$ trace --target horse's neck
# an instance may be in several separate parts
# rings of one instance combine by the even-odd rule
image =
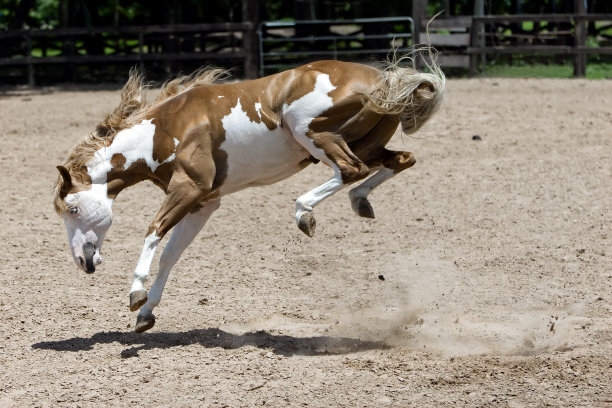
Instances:
[[[122,190],[135,184],[141,181],[151,179],[149,176],[144,173],[140,172],[136,173],[136,172],[125,171],[121,172],[112,171],[109,175],[109,178],[107,182],[107,193],[108,197],[114,199]]]
[[[139,168],[141,166],[133,165],[126,169],[119,164],[113,162],[113,160],[97,160],[93,165],[89,164],[87,168],[87,172],[91,179],[92,187],[106,194],[108,198],[114,199],[123,189],[144,180],[149,178],[147,174]]]
[[[113,198],[125,188],[144,180],[157,181],[154,173],[159,166],[174,159],[174,150],[166,156],[164,160],[154,159],[154,147],[153,138],[156,126],[149,120],[143,120],[141,123],[121,131],[115,136],[111,144],[96,151],[87,165],[88,172],[93,183],[106,186],[108,197]],[[156,155],[159,159],[160,154],[156,151]]]

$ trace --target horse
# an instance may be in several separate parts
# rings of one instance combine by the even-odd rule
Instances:
[[[123,189],[145,180],[151,181],[165,192],[165,197],[145,236],[143,248],[134,271],[129,297],[129,309],[138,312],[135,329],[139,334],[155,325],[154,308],[159,304],[170,270],[219,205],[222,197],[249,187],[268,185],[287,178],[313,163],[322,162],[333,171],[332,178],[296,199],[295,221],[299,229],[311,238],[317,225],[312,211],[316,205],[344,187],[357,183],[349,192],[351,207],[360,217],[375,218],[368,196],[374,188],[416,163],[412,152],[386,150],[385,146],[400,126],[404,134],[415,133],[439,109],[445,89],[445,77],[433,59],[427,73],[410,66],[403,66],[396,59],[379,68],[352,62],[320,61],[261,78],[240,82],[225,81],[229,72],[220,69],[206,68],[166,83],[155,100],[147,102],[143,75],[133,68],[122,90],[120,104],[71,150],[65,162],[57,167],[59,174],[54,189],[54,208],[64,221],[72,254],[77,267],[90,274],[103,261],[100,255],[104,238],[112,222],[112,203]],[[161,240],[172,229],[172,233],[160,257],[158,273],[149,291],[144,288],[154,255]]]

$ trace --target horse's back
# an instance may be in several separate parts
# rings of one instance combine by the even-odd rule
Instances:
[[[309,122],[308,131],[316,133],[331,132],[340,136],[349,144],[369,138],[373,135],[372,130],[378,127],[381,121],[385,120],[385,116],[371,110],[366,104],[367,96],[375,92],[381,81],[381,71],[373,67],[357,63],[334,61],[321,61],[296,68],[302,86],[309,89],[311,93],[317,93],[317,80],[320,85],[331,83],[327,96],[332,102],[326,110],[315,117]],[[381,138],[380,132],[376,132],[376,140],[368,144],[381,146],[387,143],[394,131],[385,131]]]
[[[303,139],[315,123],[320,126],[324,120],[329,125],[333,122],[336,129],[350,122],[352,118],[360,113],[363,107],[362,92],[369,92],[379,73],[374,68],[359,64],[334,61],[320,61],[277,74],[254,80],[206,87],[205,94],[199,96],[199,100],[207,100],[214,104],[214,114],[209,114],[211,130],[222,137],[219,149],[227,159],[217,165],[225,174],[225,178],[219,190],[223,195],[251,186],[272,184],[294,174],[305,166],[310,155],[303,145],[309,141]]]
[[[198,139],[206,139],[206,145],[210,145],[215,167],[215,189],[223,196],[247,187],[274,183],[292,175],[304,167],[310,154],[304,147],[306,143],[313,143],[307,138],[310,132],[327,131],[340,133],[348,142],[362,138],[381,117],[364,109],[364,95],[372,91],[379,75],[379,70],[362,64],[333,61],[319,61],[277,74],[253,80],[231,83],[204,85],[175,96],[159,107],[151,115],[159,117],[160,130],[179,141],[179,148],[187,134]]]

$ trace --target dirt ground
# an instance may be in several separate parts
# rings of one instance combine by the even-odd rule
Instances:
[[[221,207],[172,272],[152,331],[139,335],[132,332],[136,316],[128,311],[128,291],[147,227],[164,194],[151,184],[140,184],[122,193],[114,204],[115,219],[104,246],[104,263],[92,276],[78,271],[72,261],[63,224],[52,209],[52,190],[56,169],[72,146],[119,100],[117,90],[6,90],[0,93],[0,226],[0,407],[126,406],[221,407],[255,406],[374,407],[529,406],[612,407],[612,81],[486,79],[449,81],[445,107],[417,137],[394,138],[392,145],[415,152],[418,164],[376,190],[371,197],[377,219],[361,219],[353,214],[345,191],[316,207],[317,233],[313,239],[302,234],[293,223],[294,198],[329,178],[331,172],[322,165],[312,166],[292,178],[273,186],[243,191],[224,199]]]

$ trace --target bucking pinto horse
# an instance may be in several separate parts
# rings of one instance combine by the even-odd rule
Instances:
[[[295,217],[299,230],[312,237],[315,230],[314,206],[349,184],[363,181],[349,191],[352,208],[360,217],[374,218],[374,213],[367,197],[374,188],[415,163],[413,153],[387,150],[385,146],[400,125],[405,135],[416,132],[440,106],[445,87],[445,77],[434,61],[426,73],[391,62],[383,70],[360,64],[335,61],[321,61],[259,79],[233,83],[218,83],[228,73],[217,69],[203,70],[167,83],[155,101],[146,103],[142,76],[133,70],[122,91],[120,104],[87,136],[73,148],[64,164],[58,167],[59,175],[55,189],[54,206],[65,222],[69,243],[76,266],[90,274],[102,260],[100,254],[104,238],[112,222],[112,203],[124,188],[149,179],[166,193],[163,203],[149,227],[133,277],[129,300],[131,311],[139,310],[135,332],[145,332],[155,324],[153,309],[159,304],[170,270],[219,205],[221,197],[248,187],[268,185],[291,176],[311,163],[323,162],[333,170],[333,177],[297,199]],[[161,256],[157,276],[148,293],[145,284],[157,246],[173,227],[173,232]]]

